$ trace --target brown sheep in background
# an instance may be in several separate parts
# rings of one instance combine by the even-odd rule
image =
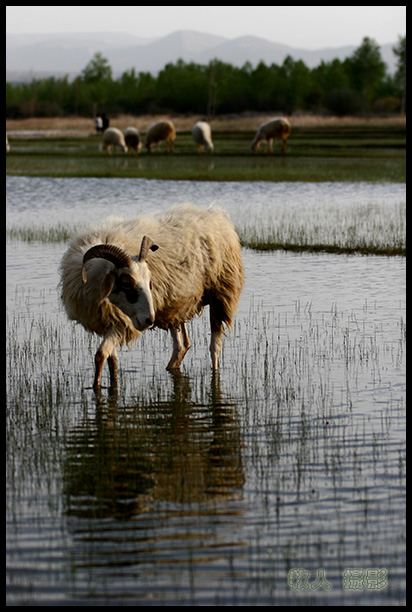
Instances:
[[[124,131],[124,136],[126,145],[128,148],[128,150],[134,150],[135,154],[137,155],[141,149],[142,145],[140,134],[136,128],[132,127],[127,127]]]
[[[146,137],[146,146],[149,153],[151,153],[153,144],[158,143],[160,151],[160,142],[165,140],[166,144],[166,152],[173,152],[174,141],[176,137],[176,133],[175,128],[172,122],[168,120],[160,120],[150,126],[147,132]]]
[[[260,146],[260,143],[265,140],[269,143],[269,147],[271,154],[273,151],[273,139],[277,138],[281,138],[283,142],[281,149],[282,154],[286,151],[286,145],[287,139],[291,132],[291,126],[289,122],[286,118],[274,118],[260,126],[251,145],[252,152],[257,152]]]

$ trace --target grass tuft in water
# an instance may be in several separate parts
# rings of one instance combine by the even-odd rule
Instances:
[[[354,254],[398,256],[406,256],[406,207],[401,203],[392,207],[381,205],[354,206],[349,209],[342,211],[335,207],[316,211],[312,210],[305,212],[304,206],[297,216],[295,210],[283,212],[275,219],[266,220],[265,225],[258,219],[253,219],[238,230],[242,245],[255,250],[264,251],[279,250]]]
[[[27,242],[56,243],[70,241],[77,232],[76,227],[58,223],[57,225],[51,226],[16,226],[16,225],[6,228],[6,237],[11,240],[19,240]]]
[[[355,205],[344,210],[333,207],[305,211],[304,206],[297,216],[296,210],[281,211],[276,218],[266,217],[252,217],[241,226],[236,227],[242,246],[260,251],[284,250],[298,252],[325,252],[330,253],[397,256],[406,256],[406,207],[403,202],[393,206],[368,204],[364,205]],[[55,225],[24,226],[12,225],[6,229],[8,239],[29,242],[52,243],[69,242],[83,227],[59,223]]]

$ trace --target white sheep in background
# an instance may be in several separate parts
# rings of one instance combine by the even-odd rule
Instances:
[[[118,147],[124,152],[122,153],[127,153],[127,148],[124,136],[122,132],[117,128],[107,128],[103,134],[103,143],[108,153],[111,154],[111,147]]]
[[[198,146],[198,153],[202,152],[204,147],[205,152],[213,152],[214,146],[212,141],[211,128],[208,122],[200,121],[193,126],[192,131],[192,136],[195,142]]]
[[[149,153],[151,153],[153,144],[159,143],[159,151],[160,149],[160,142],[165,140],[166,144],[166,152],[173,152],[174,141],[176,137],[176,133],[175,128],[172,122],[168,120],[160,120],[150,126],[147,132],[146,137],[146,146]]]
[[[281,149],[282,154],[286,151],[286,145],[287,139],[291,132],[291,127],[289,121],[285,118],[274,118],[260,126],[251,145],[252,151],[257,152],[262,141],[265,140],[269,142],[269,147],[271,154],[273,151],[273,139],[277,138],[281,138],[283,142]]]
[[[224,324],[230,329],[244,281],[241,251],[238,237],[225,212],[215,208],[202,209],[189,204],[184,204],[155,215],[111,223],[81,235],[71,243],[60,265],[62,298],[68,317],[82,324],[87,331],[96,333],[104,337],[95,357],[94,389],[99,390],[103,365],[108,360],[112,385],[117,381],[117,345],[127,344],[138,337],[140,332],[152,326],[170,330],[173,338],[173,353],[166,369],[178,369],[190,345],[185,322],[201,312],[207,304],[210,308],[211,340],[210,347],[213,369],[217,370]]]
[[[6,135],[6,152],[7,154],[10,150],[10,146],[8,141],[7,132]]]
[[[135,154],[137,155],[141,149],[142,145],[140,134],[136,128],[132,127],[128,127],[124,132],[125,143],[129,150],[134,150]]]

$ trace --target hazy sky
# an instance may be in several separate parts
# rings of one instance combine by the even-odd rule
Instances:
[[[256,35],[272,41],[308,49],[360,44],[364,35],[373,38],[380,44],[397,41],[399,35],[406,35],[406,6],[310,6],[277,6],[273,7],[257,6],[236,7],[222,6],[164,6],[139,6],[6,6],[6,33],[45,33],[105,31],[130,33],[144,38],[161,37],[177,30],[188,29],[220,35],[229,38],[245,35]]]

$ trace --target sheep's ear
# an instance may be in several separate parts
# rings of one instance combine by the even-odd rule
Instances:
[[[153,240],[147,236],[144,236],[142,240],[140,252],[138,260],[139,262],[143,262],[146,260],[149,249],[153,251],[156,251],[159,247],[155,244]]]
[[[115,281],[115,275],[112,271],[108,273],[107,273],[104,278],[101,286],[100,295],[100,299],[102,300],[108,296],[111,292],[113,288]]]

